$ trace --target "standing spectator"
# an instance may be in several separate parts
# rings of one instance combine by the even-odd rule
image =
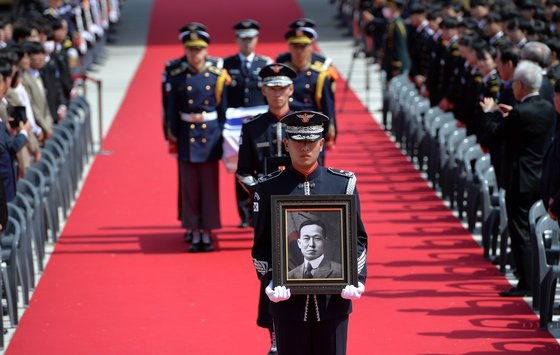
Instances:
[[[22,82],[24,87],[28,93],[30,98],[34,116],[37,123],[41,128],[43,133],[41,140],[49,139],[52,135],[52,131],[54,122],[50,112],[42,79],[39,71],[44,67],[45,61],[45,54],[43,46],[36,42],[26,42],[23,46],[25,54],[21,62],[21,66],[23,71],[22,78]]]
[[[388,26],[387,33],[386,47],[384,54],[385,55],[382,68],[386,73],[388,82],[392,78],[410,70],[411,65],[411,61],[407,46],[407,34],[403,19],[401,17],[402,10],[404,5],[404,0],[388,0],[387,4],[390,14],[390,18],[391,20]]]
[[[552,142],[549,146],[545,154],[543,161],[543,168],[541,177],[542,197],[543,203],[550,217],[557,222],[560,215],[560,129],[557,129]],[[556,121],[558,121],[560,110],[560,80],[555,85],[555,94],[554,98],[556,113]]]
[[[504,169],[510,172],[509,180],[505,182],[506,198],[506,208],[508,216],[508,227],[511,239],[512,254],[516,265],[519,278],[518,284],[509,290],[500,292],[500,296],[507,297],[523,296],[531,294],[532,264],[532,252],[529,229],[528,214],[532,204],[541,198],[540,179],[544,154],[550,138],[556,114],[553,105],[547,102],[539,93],[540,86],[542,82],[542,69],[537,65],[527,61],[521,61],[516,69],[513,78],[513,90],[515,98],[521,103],[510,111],[502,105],[500,109],[505,112],[502,118],[496,119],[492,112],[499,111],[494,99],[486,98],[480,103],[485,113],[485,121],[486,129],[491,139],[504,141],[506,146],[504,161]]]
[[[27,142],[27,138],[30,127],[29,123],[20,121],[14,128],[14,136],[11,135],[11,128],[8,122],[9,117],[1,117],[0,126],[0,177],[4,186],[6,198],[8,202],[14,199],[16,194],[16,173],[15,169],[16,153],[24,147]],[[12,74],[13,69],[11,63],[4,60],[0,60],[0,99],[4,102],[4,97],[11,84]]]
[[[541,68],[543,78],[539,93],[543,98],[552,104],[554,104],[554,88],[550,81],[550,79],[546,70],[550,64],[551,50],[546,44],[539,42],[533,41],[528,43],[522,48],[520,58],[522,60],[528,60],[533,62],[540,66]]]

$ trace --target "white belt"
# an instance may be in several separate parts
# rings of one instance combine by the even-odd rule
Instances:
[[[185,113],[181,112],[180,115],[182,120],[188,122],[192,123],[205,122],[216,120],[218,117],[216,110],[212,112],[198,113]]]

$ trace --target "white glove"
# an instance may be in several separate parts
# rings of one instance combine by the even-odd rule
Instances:
[[[341,293],[341,297],[347,299],[352,300],[356,300],[360,298],[362,294],[365,290],[365,285],[360,282],[358,282],[358,288],[353,285],[348,285],[343,289]]]
[[[270,282],[266,288],[265,287],[265,292],[268,297],[271,301],[276,303],[279,302],[284,301],[289,299],[291,295],[290,293],[290,289],[285,287],[286,286],[276,286],[273,290],[272,287],[272,281],[270,281]]]

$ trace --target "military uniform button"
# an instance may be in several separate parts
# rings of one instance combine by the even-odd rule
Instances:
[[[201,141],[202,143],[206,143],[207,141],[207,139],[206,138],[202,138]]]
[[[192,130],[196,128],[194,127],[196,127],[194,123],[190,125],[190,129]]]
[[[209,100],[204,100],[204,104],[207,105],[209,104]]]
[[[204,77],[208,78],[210,75],[207,71],[204,75]]]
[[[249,89],[247,87],[245,90],[245,93],[249,93]]]
[[[191,78],[192,75],[191,74],[187,74],[187,78]]]
[[[308,89],[310,88],[310,84],[305,84],[305,88]]]
[[[192,91],[192,86],[188,86],[187,89],[188,91]]]
[[[193,143],[195,142],[195,138],[194,137],[190,139],[190,142]]]
[[[188,104],[193,104],[194,102],[194,100],[193,99],[189,99],[188,102]]]
[[[309,101],[309,99],[308,98],[304,98],[303,102],[306,103],[310,102]]]
[[[248,103],[249,101],[248,97],[247,99],[246,97],[244,100],[245,103]]]
[[[311,71],[307,71],[306,74],[308,77],[312,75]]]
[[[210,85],[206,85],[205,87],[206,91],[210,91],[211,87]]]
[[[205,129],[207,128],[207,125],[206,124],[202,124],[202,128]]]
[[[289,99],[289,102],[293,102],[294,100],[291,96]]]
[[[204,111],[203,110],[202,115],[206,115],[207,113],[208,112]]]

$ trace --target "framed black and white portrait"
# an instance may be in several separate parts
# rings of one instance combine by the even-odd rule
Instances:
[[[347,285],[351,284],[357,286],[356,241],[356,201],[353,195],[288,195],[284,196],[272,196],[273,256],[273,275],[274,285],[288,286],[293,294],[337,294]]]

